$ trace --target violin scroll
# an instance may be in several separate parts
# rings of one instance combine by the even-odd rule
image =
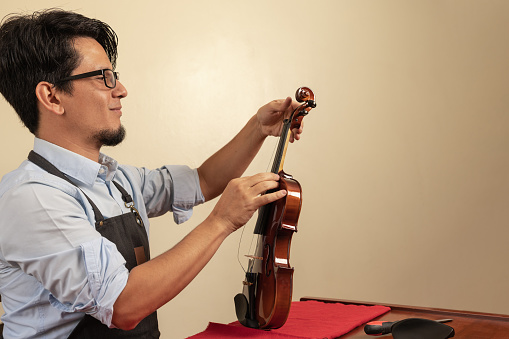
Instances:
[[[313,100],[314,102],[314,94],[312,90],[310,88],[306,87],[301,87],[299,88],[298,88],[295,94],[295,97],[298,102],[302,102],[310,100]],[[315,106],[316,108],[316,103]]]
[[[300,128],[303,117],[307,115],[311,109],[316,107],[315,97],[313,92],[310,88],[306,87],[301,87],[296,90],[295,97],[297,101],[303,103],[303,104],[298,107],[292,114],[291,119],[292,123],[290,129]]]

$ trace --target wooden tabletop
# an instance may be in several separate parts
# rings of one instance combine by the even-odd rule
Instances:
[[[381,305],[390,307],[391,311],[375,319],[385,321],[396,321],[411,318],[420,318],[433,320],[446,319],[454,319],[446,325],[453,327],[455,331],[455,338],[470,339],[498,339],[509,338],[509,315],[505,315],[464,311],[399,305],[375,303],[369,302],[346,300],[328,298],[304,297],[300,301],[313,300],[331,303],[337,303],[372,306],[373,305]],[[393,335],[377,336],[369,336],[364,333],[363,326],[361,326],[341,337],[341,339],[368,338],[379,338],[390,339]]]

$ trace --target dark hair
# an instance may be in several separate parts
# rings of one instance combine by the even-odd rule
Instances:
[[[72,82],[55,83],[60,79],[70,76],[73,70],[79,65],[80,57],[72,44],[77,37],[90,37],[96,40],[104,49],[114,68],[116,63],[118,38],[110,26],[99,20],[88,18],[80,14],[57,9],[51,9],[27,15],[12,15],[4,19],[0,27],[0,92],[16,111],[24,125],[35,135],[38,127],[39,119],[35,89],[39,82],[44,81],[54,84],[56,88],[70,94],[72,93]]]

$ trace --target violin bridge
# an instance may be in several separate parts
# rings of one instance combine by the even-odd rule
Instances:
[[[243,281],[243,285],[247,286],[251,286],[254,284],[250,282],[249,282],[245,280]]]
[[[252,259],[259,260],[263,260],[263,257],[256,256],[252,255],[245,255],[245,257]]]

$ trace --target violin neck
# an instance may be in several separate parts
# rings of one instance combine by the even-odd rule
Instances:
[[[281,134],[276,152],[271,172],[277,174],[282,171],[288,145],[290,136],[290,120],[286,118],[283,122],[283,125]]]

